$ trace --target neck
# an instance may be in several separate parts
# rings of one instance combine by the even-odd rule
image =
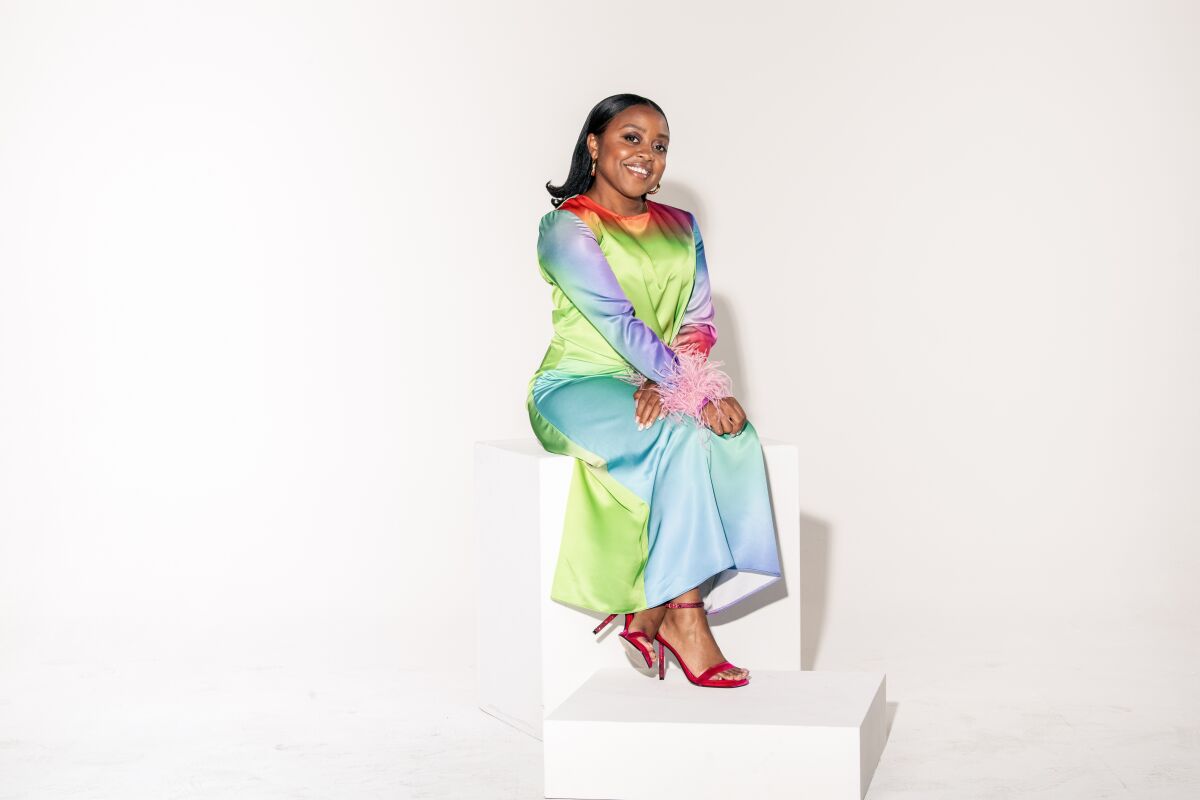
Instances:
[[[643,213],[647,210],[646,203],[642,198],[631,198],[621,193],[598,177],[584,194],[592,200],[619,215],[630,216]]]

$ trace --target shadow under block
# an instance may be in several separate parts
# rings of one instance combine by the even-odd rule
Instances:
[[[886,675],[870,672],[776,671],[753,668],[749,685],[733,688],[704,688],[689,684],[669,652],[666,679],[661,681],[624,669],[600,669],[546,717],[543,725],[545,797],[577,800],[663,798],[706,800],[798,798],[820,800],[862,800],[885,746]],[[636,753],[652,748],[654,767],[646,769]]]
[[[574,458],[546,452],[532,436],[522,439],[482,442],[475,444],[474,509],[477,542],[478,630],[478,699],[482,710],[537,738],[541,738],[543,718],[602,667],[620,667],[640,678],[631,663],[646,671],[645,662],[631,660],[628,647],[615,635],[624,621],[620,615],[598,636],[591,632],[606,615],[550,600],[550,590],[561,539]],[[797,446],[761,438],[774,513],[783,579],[708,619],[718,642],[731,661],[752,670],[801,670],[799,499],[799,459]]]

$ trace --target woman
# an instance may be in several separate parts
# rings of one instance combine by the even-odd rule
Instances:
[[[707,615],[724,610],[781,577],[761,445],[739,402],[729,393],[729,379],[708,356],[717,336],[702,237],[692,213],[646,198],[660,189],[670,138],[665,114],[655,102],[634,94],[618,94],[601,101],[591,110],[578,140],[567,180],[559,187],[547,185],[555,209],[540,220],[537,252],[542,276],[552,287],[554,336],[529,386],[527,405],[533,430],[546,450],[577,458],[551,595],[557,601],[609,614],[596,632],[623,611],[626,625],[620,633],[663,678],[663,646],[671,650],[693,684],[720,687],[746,686],[749,672],[726,661],[708,626]]]

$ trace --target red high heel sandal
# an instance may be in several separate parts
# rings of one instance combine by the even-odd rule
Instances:
[[[629,625],[635,615],[631,613],[625,613],[624,629],[616,634],[630,644],[641,654],[648,668],[654,666],[651,650],[652,642],[648,636],[642,631],[629,631]],[[598,633],[610,623],[618,615],[614,613],[610,615],[593,630],[594,635]],[[639,637],[648,643],[644,646],[638,641]]]
[[[664,645],[670,650],[683,670],[688,680],[693,684],[704,687],[729,688],[747,685],[749,681],[749,676],[738,679],[726,678],[713,678],[712,676],[724,670],[737,667],[728,661],[722,661],[706,669],[698,676],[694,675],[673,646],[663,638],[660,633],[656,633],[655,639],[658,643],[659,679],[663,681],[665,673]],[[668,602],[667,608],[680,608],[703,607],[703,602],[684,603]]]

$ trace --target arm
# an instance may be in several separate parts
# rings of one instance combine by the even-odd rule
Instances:
[[[696,254],[694,283],[689,301],[684,313],[682,323],[670,346],[675,350],[690,349],[700,352],[707,358],[717,339],[717,330],[714,323],[714,309],[711,297],[711,290],[702,237],[694,213],[691,217]]]
[[[673,374],[678,367],[675,355],[643,321],[635,316],[633,307],[616,278],[590,227],[570,210],[556,210],[544,216],[539,226],[538,257],[543,270],[618,354],[643,375],[660,382]]]
[[[720,411],[720,401],[731,396],[731,381],[728,375],[718,368],[723,362],[709,360],[709,355],[717,339],[717,331],[714,321],[715,314],[703,241],[695,215],[690,213],[695,251],[695,273],[692,290],[681,324],[671,344],[681,364],[680,373],[669,396],[664,395],[663,405],[669,413],[680,412],[690,414],[699,419],[706,404],[710,402]]]

